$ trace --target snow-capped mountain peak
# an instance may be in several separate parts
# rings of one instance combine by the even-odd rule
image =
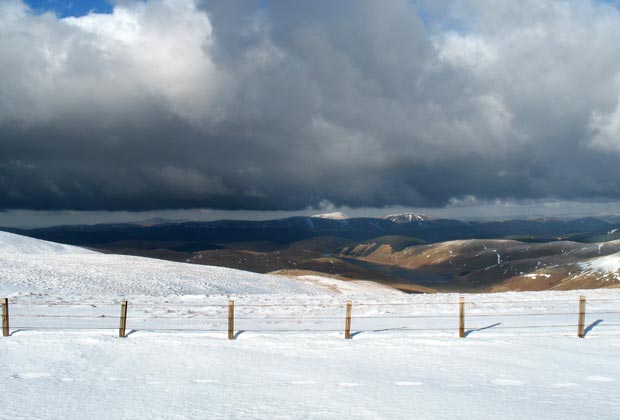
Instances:
[[[343,220],[348,219],[348,216],[341,212],[333,212],[331,213],[326,213],[313,215],[310,217],[315,218],[331,219],[336,220]]]
[[[409,213],[402,213],[400,214],[395,214],[379,217],[382,219],[389,220],[396,223],[410,223],[414,222],[427,221],[435,219],[433,216],[423,214]]]

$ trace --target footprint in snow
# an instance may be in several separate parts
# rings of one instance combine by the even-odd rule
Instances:
[[[586,378],[587,381],[592,382],[612,382],[615,380],[613,379],[608,377],[600,376],[590,376]]]
[[[524,382],[523,381],[508,379],[496,379],[491,381],[492,384],[502,386],[520,386],[524,384]]]

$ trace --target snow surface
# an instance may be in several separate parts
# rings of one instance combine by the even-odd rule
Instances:
[[[27,255],[56,254],[95,254],[97,253],[83,248],[36,239],[20,235],[13,234],[8,232],[0,231],[0,253],[5,254],[23,254]]]
[[[609,255],[603,257],[599,257],[584,263],[580,264],[583,270],[597,271],[599,272],[614,273],[620,271],[620,253],[617,253]]]
[[[423,221],[429,221],[435,219],[434,217],[425,214],[406,213],[394,214],[380,217],[380,218],[392,221],[398,223],[410,223],[416,221],[420,222]]]
[[[501,338],[484,337],[473,339],[420,338],[398,332],[355,337],[347,342],[335,334],[245,334],[232,342],[212,335],[136,333],[124,340],[100,333],[27,332],[2,340],[0,389],[3,397],[3,419],[343,419],[618,419],[617,391],[620,378],[618,364],[619,336],[581,341],[571,337]]]
[[[529,274],[524,274],[522,277],[535,279],[539,277],[543,277],[547,279],[551,277],[551,275],[550,274],[542,273],[531,273]]]
[[[53,289],[66,291],[63,293],[81,293],[95,295],[112,295],[117,296],[142,295],[229,294],[297,293],[316,294],[317,290],[311,286],[282,277],[257,274],[233,269],[172,262],[141,257],[103,254],[76,247],[51,243],[4,232],[0,232],[0,285],[5,288],[37,290]]]
[[[284,277],[264,275],[226,268],[172,262],[141,257],[101,254],[73,254],[41,255],[35,256],[0,253],[0,284],[13,286],[17,288],[66,290],[66,293],[80,293],[94,295],[113,295],[117,296],[138,295],[148,295],[157,296],[172,295],[219,294],[223,295],[236,294],[304,293],[310,295],[318,293],[314,287]]]
[[[313,218],[333,219],[334,220],[343,220],[348,219],[347,215],[341,212],[334,212],[330,213],[317,214],[310,216]]]
[[[295,280],[224,269],[86,252],[73,254],[20,255],[0,250],[0,293],[10,299],[11,337],[0,338],[0,419],[300,419],[583,419],[617,419],[620,408],[616,393],[620,379],[620,289],[464,295],[467,339],[458,338],[458,294],[409,295],[368,282],[346,282],[309,275]],[[587,295],[586,339],[576,338],[578,296]],[[129,299],[128,338],[117,338],[121,299]],[[227,300],[234,299],[236,340],[226,340]],[[345,303],[353,301],[352,340],[343,340]]]

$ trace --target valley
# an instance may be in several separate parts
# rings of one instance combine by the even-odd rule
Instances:
[[[315,217],[299,217],[266,221],[231,221],[199,222],[158,220],[114,225],[64,226],[30,230],[12,230],[23,235],[85,247],[106,253],[133,255],[194,264],[225,267],[266,274],[271,273],[294,277],[299,275],[314,274],[345,280],[371,280],[409,293],[448,292],[494,292],[505,291],[619,287],[620,225],[616,217],[563,220],[547,218],[543,219],[472,222],[438,219],[423,215],[405,214],[374,218],[345,219],[342,214],[332,215],[328,214]]]

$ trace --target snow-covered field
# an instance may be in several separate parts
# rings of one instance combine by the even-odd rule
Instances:
[[[12,336],[0,339],[0,419],[206,419],[236,418],[240,419],[339,418],[374,419],[498,419],[620,419],[620,405],[616,396],[620,378],[620,289],[466,295],[466,339],[458,338],[458,294],[408,295],[367,282],[348,282],[309,276],[295,280],[225,269],[103,254],[0,233],[0,297],[9,297]],[[586,339],[576,338],[578,296],[587,295]],[[235,300],[236,340],[226,340],[227,300]],[[120,300],[129,300],[128,337],[118,338]],[[352,340],[343,340],[345,303],[353,301]]]

